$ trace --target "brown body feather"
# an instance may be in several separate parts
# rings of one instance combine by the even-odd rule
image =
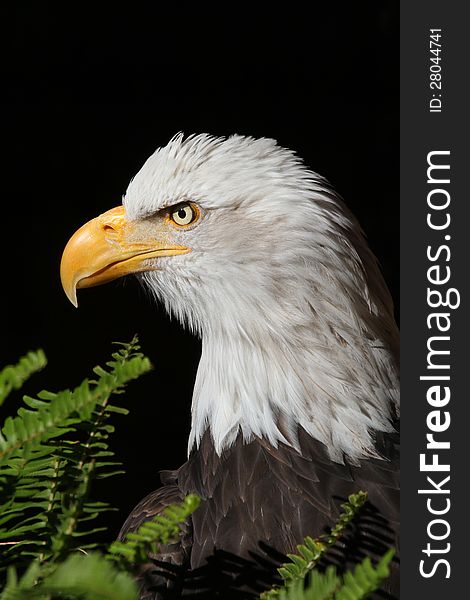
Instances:
[[[162,478],[167,485],[149,495],[134,509],[121,530],[120,537],[188,493],[197,493],[202,499],[201,505],[186,526],[180,542],[166,547],[141,571],[142,598],[165,598],[191,595],[191,588],[206,589],[205,598],[252,598],[275,581],[275,568],[287,552],[293,552],[306,535],[319,536],[335,523],[340,511],[340,506],[350,494],[361,490],[368,491],[370,502],[334,552],[327,558],[341,570],[360,560],[366,555],[376,559],[389,548],[398,546],[399,513],[399,486],[398,453],[395,436],[380,436],[376,443],[383,459],[364,460],[357,466],[332,462],[323,445],[300,430],[300,452],[289,446],[272,447],[266,441],[258,439],[246,444],[241,437],[219,457],[214,450],[210,435],[206,433],[198,450],[192,452],[187,462],[177,471],[164,473]],[[377,597],[384,598],[398,597],[397,558],[392,568],[392,576]]]

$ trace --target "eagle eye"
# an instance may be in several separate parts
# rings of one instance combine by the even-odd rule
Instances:
[[[180,227],[186,227],[192,224],[198,220],[200,213],[196,205],[192,203],[182,203],[171,209],[170,214],[170,218],[173,223]]]

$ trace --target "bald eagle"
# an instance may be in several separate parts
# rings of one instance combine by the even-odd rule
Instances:
[[[293,152],[279,146],[275,141],[235,135],[227,138],[179,134],[149,158],[128,186],[122,204],[83,225],[66,244],[61,265],[61,279],[68,298],[77,306],[76,290],[104,283],[134,273],[168,311],[202,338],[202,352],[194,387],[187,462],[177,470],[162,473],[163,486],[142,500],[124,523],[120,537],[191,491],[202,498],[201,506],[191,517],[179,542],[166,546],[140,573],[142,597],[159,599],[162,585],[175,590],[176,582],[162,583],[160,564],[193,571],[211,564],[211,557],[221,553],[254,564],[293,551],[306,535],[317,536],[334,523],[340,502],[361,488],[369,493],[370,505],[363,524],[342,543],[343,557],[336,559],[339,566],[365,553],[376,556],[397,542],[399,516],[397,427],[399,402],[398,337],[391,297],[358,223],[325,179],[308,169]],[[262,581],[232,574],[220,598],[229,598],[228,590],[239,585],[246,597],[262,588]],[[394,577],[387,590],[397,593],[397,581]]]

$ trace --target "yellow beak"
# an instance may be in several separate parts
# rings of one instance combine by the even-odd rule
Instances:
[[[67,296],[74,306],[78,306],[76,290],[102,284],[126,275],[155,269],[155,262],[147,260],[155,257],[182,254],[189,252],[189,248],[170,243],[168,230],[153,226],[145,222],[127,221],[125,217],[125,208],[120,206],[110,210],[87,223],[77,230],[66,245],[62,257],[60,271],[62,286]]]

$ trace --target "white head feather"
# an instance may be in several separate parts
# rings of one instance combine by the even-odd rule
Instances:
[[[195,226],[174,236],[193,250],[188,254],[157,259],[158,269],[141,275],[146,284],[174,315],[202,337],[202,353],[193,394],[190,450],[209,427],[217,453],[233,443],[240,431],[247,441],[256,436],[265,437],[273,446],[281,442],[297,446],[298,425],[326,445],[332,459],[340,462],[346,454],[351,461],[376,455],[373,433],[389,431],[398,403],[398,339],[391,300],[378,267],[356,221],[323,179],[305,167],[294,153],[278,146],[274,140],[234,136],[227,139],[200,135],[183,139],[181,133],[153,154],[131,182],[124,199],[128,219],[135,220],[182,201],[192,200],[202,208],[202,218]]]

